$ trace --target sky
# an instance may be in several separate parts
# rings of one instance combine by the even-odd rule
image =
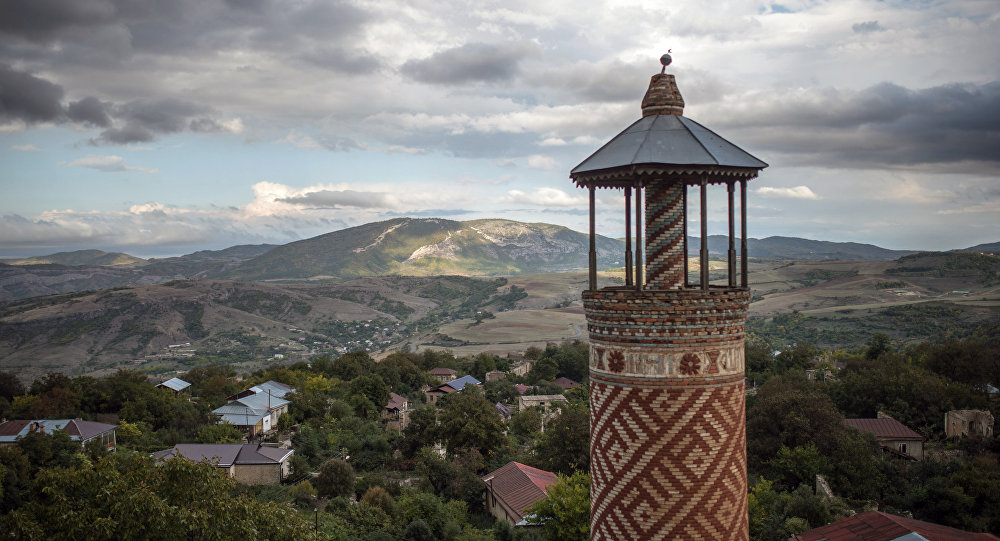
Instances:
[[[0,19],[0,258],[94,248],[148,257],[174,255],[241,244],[284,243],[362,224],[403,216],[453,219],[504,218],[587,229],[587,193],[570,182],[568,171],[641,116],[639,104],[662,54],[671,50],[673,72],[686,102],[685,114],[771,165],[748,186],[748,235],[757,239],[775,235],[869,243],[893,249],[951,249],[1000,240],[1000,11],[997,1],[788,0],[779,4],[753,1],[538,1],[81,0],[9,0]],[[598,193],[597,232],[624,237],[623,192],[603,190]],[[715,187],[708,192],[710,234],[726,232],[725,188]]]

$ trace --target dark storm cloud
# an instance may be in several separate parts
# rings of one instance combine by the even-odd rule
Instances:
[[[108,127],[112,124],[108,111],[109,103],[102,102],[94,97],[88,97],[83,99],[69,104],[66,112],[69,119],[76,122],[99,127]]]
[[[25,72],[15,70],[5,64],[0,64],[0,119],[21,120],[30,123],[36,122],[57,121],[63,114],[63,109],[61,103],[64,91],[60,86]]]
[[[425,59],[408,61],[400,68],[403,74],[421,82],[433,84],[459,84],[471,82],[482,82],[508,80],[514,77],[519,71],[519,65],[522,60],[536,51],[536,47],[529,43],[521,43],[498,45],[479,43],[471,43],[436,53]]]
[[[884,83],[853,94],[827,91],[818,96],[775,96],[769,103],[761,102],[753,113],[741,115],[737,122],[733,116],[721,123],[737,126],[770,150],[799,156],[798,160],[807,163],[842,167],[880,165],[918,165],[935,163],[980,162],[994,170],[1000,162],[1000,81],[984,84],[952,84],[918,90],[911,90],[894,84]]]
[[[52,37],[59,31],[68,27],[89,27],[102,25],[114,20],[116,9],[112,2],[100,1],[50,0],[15,0],[3,3],[3,15],[0,19],[0,34],[10,34],[33,41],[43,41]]]
[[[856,33],[864,34],[869,33],[883,31],[886,29],[880,25],[877,20],[873,20],[852,25],[852,30]]]
[[[310,207],[330,207],[383,208],[392,206],[386,194],[381,192],[365,192],[350,190],[337,191],[333,190],[321,190],[314,192],[310,192],[300,196],[277,199],[277,201]]]
[[[211,111],[208,107],[188,101],[173,99],[142,99],[111,107],[112,116],[120,126],[111,127],[103,131],[98,137],[91,139],[91,144],[98,145],[142,143],[155,140],[158,135],[175,133],[188,130],[195,132],[216,132],[226,130],[218,121],[208,116]]]

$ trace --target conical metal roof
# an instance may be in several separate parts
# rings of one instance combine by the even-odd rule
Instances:
[[[579,184],[589,184],[593,181],[612,180],[630,172],[637,174],[647,173],[652,174],[672,172],[673,174],[708,175],[713,183],[727,179],[754,178],[759,171],[768,165],[695,121],[679,115],[669,114],[656,114],[641,118],[611,140],[572,170],[569,176]]]
[[[640,178],[653,181],[722,182],[754,178],[760,170],[768,165],[700,124],[683,116],[684,101],[678,89],[673,75],[662,72],[653,76],[642,103],[643,117],[623,131],[572,170],[570,176],[577,184],[609,187],[630,185]],[[665,68],[670,62],[669,54],[660,59]]]

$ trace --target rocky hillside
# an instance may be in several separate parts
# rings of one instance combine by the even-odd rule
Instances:
[[[399,218],[387,221],[367,224],[280,246],[261,256],[245,262],[221,275],[226,278],[244,280],[285,279],[344,279],[376,275],[500,275],[553,272],[587,267],[588,236],[564,227],[540,223],[524,223],[507,220],[476,220],[463,222],[439,219]],[[607,268],[621,265],[624,251],[623,242],[605,237],[598,237],[598,267]]]
[[[337,284],[282,286],[260,283],[213,280],[184,280],[155,285],[39,297],[0,303],[0,370],[11,371],[29,379],[52,370],[73,374],[98,372],[135,364],[167,368],[219,363],[263,362],[279,354],[290,359],[307,359],[318,352],[334,354],[357,349],[372,351],[404,342],[414,331],[482,312],[512,309],[524,292],[507,285],[505,278],[481,279],[452,276],[448,277],[374,277]]]

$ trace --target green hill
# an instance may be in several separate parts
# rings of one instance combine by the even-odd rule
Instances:
[[[588,236],[564,227],[539,223],[530,224],[507,220],[489,219],[462,222],[442,219],[397,218],[392,220],[367,224],[279,246],[222,274],[226,278],[246,280],[283,279],[348,279],[365,276],[386,275],[408,275],[423,276],[447,274],[470,275],[496,275],[561,271],[583,268],[587,265]],[[624,249],[622,241],[598,236],[598,263],[603,269],[621,265]]]
[[[74,266],[90,265],[99,266],[141,265],[147,263],[144,259],[118,252],[107,252],[91,249],[57,253],[41,256],[5,261],[11,265],[28,265],[51,264]]]

